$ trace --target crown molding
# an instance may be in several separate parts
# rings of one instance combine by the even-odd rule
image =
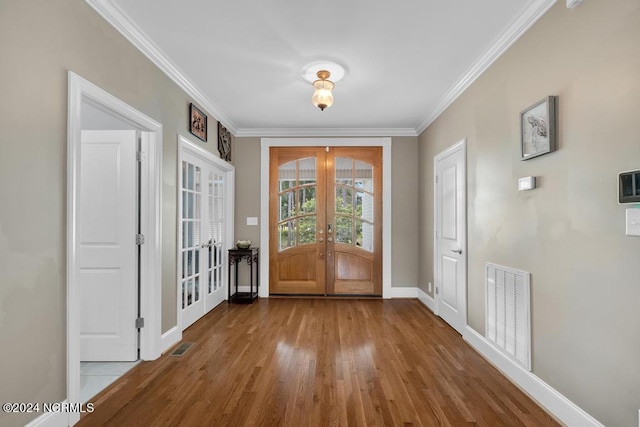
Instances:
[[[521,36],[550,8],[555,4],[557,0],[537,0],[531,3],[509,26],[480,58],[452,87],[439,101],[426,118],[415,128],[258,128],[239,129],[179,68],[112,0],[85,0],[90,6],[181,88],[217,120],[220,121],[235,137],[259,137],[338,136],[415,136],[421,133],[441,114]]]
[[[237,127],[169,58],[132,20],[128,15],[111,0],[85,0],[89,5],[101,16],[172,80],[217,120],[233,134],[237,134]]]
[[[418,136],[415,129],[411,128],[244,128],[237,131],[234,135],[237,137],[357,137],[374,137],[383,136],[388,137],[397,136]]]
[[[555,4],[557,0],[537,0],[533,2],[516,18],[512,22],[507,28],[480,58],[453,86],[439,101],[431,112],[424,121],[419,124],[415,131],[419,135],[441,114],[482,74],[517,40],[543,15]]]

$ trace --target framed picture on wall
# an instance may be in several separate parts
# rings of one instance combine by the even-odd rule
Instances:
[[[200,139],[205,142],[207,141],[207,116],[199,109],[192,103],[190,103],[190,120],[189,131],[194,135]]]
[[[231,136],[229,131],[218,121],[218,148],[221,158],[227,161],[231,161]]]
[[[557,96],[548,96],[521,112],[520,116],[521,128],[521,148],[522,160],[527,160],[556,150],[556,116],[555,118]]]

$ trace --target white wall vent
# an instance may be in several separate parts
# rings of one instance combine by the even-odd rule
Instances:
[[[486,307],[485,337],[501,352],[527,370],[531,371],[530,318],[530,273],[490,263],[485,263],[485,285]]]

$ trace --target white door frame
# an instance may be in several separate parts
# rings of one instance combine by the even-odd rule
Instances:
[[[181,289],[182,267],[181,253],[179,245],[182,240],[181,211],[182,213],[182,197],[181,193],[182,187],[182,167],[183,153],[188,153],[208,163],[212,164],[222,170],[225,174],[225,192],[227,197],[225,201],[226,235],[225,234],[226,247],[223,253],[223,265],[226,267],[223,274],[223,286],[227,301],[228,299],[228,289],[227,285],[229,271],[228,264],[228,254],[227,250],[235,247],[234,235],[235,203],[235,166],[207,151],[192,142],[182,135],[178,135],[178,152],[177,169],[178,173],[177,194],[178,205],[177,208],[177,216],[178,242],[176,254],[177,269],[176,284],[177,306],[177,328],[180,333],[180,340],[182,335],[182,323]],[[202,298],[205,299],[204,293],[201,293]]]
[[[67,171],[67,355],[67,401],[75,403],[80,402],[80,330],[78,274],[79,260],[79,209],[81,166],[81,148],[82,108],[83,102],[88,102],[110,114],[121,118],[148,135],[148,150],[142,163],[140,210],[142,231],[145,236],[145,243],[141,248],[140,262],[141,266],[140,303],[141,316],[145,319],[145,326],[140,333],[140,357],[144,360],[153,360],[161,355],[161,321],[162,215],[162,125],[73,72],[68,71]],[[80,413],[69,413],[69,425],[75,424],[80,418]]]
[[[260,243],[263,249],[260,253],[260,276],[262,282],[259,287],[259,297],[265,298],[269,297],[269,221],[269,153],[271,147],[298,147],[321,146],[343,146],[347,147],[368,146],[381,146],[383,151],[382,158],[383,188],[383,234],[382,238],[383,244],[382,267],[382,297],[387,299],[392,297],[391,252],[392,245],[391,218],[392,193],[391,188],[391,137],[355,138],[336,138],[261,138],[261,200]]]
[[[436,234],[439,215],[438,202],[437,198],[438,194],[437,183],[437,163],[442,159],[448,156],[452,153],[458,150],[462,151],[464,167],[462,169],[462,177],[465,190],[462,199],[462,211],[465,217],[465,227],[461,234],[461,248],[462,250],[461,259],[463,271],[463,277],[465,284],[465,291],[462,295],[463,302],[462,309],[464,324],[467,325],[467,299],[466,295],[467,289],[467,229],[466,190],[466,137],[456,143],[435,156],[433,166],[434,200],[433,198],[434,218],[433,230],[434,268],[434,313],[439,316],[439,307],[440,297],[436,293],[436,289],[440,284],[441,279],[438,267],[438,241]]]

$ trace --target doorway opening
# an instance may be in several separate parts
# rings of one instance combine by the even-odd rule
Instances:
[[[129,360],[139,358],[143,360],[152,360],[160,356],[160,288],[154,285],[161,281],[161,218],[162,128],[160,124],[74,73],[69,71],[68,76],[67,269],[67,402],[81,402],[81,359],[83,332],[91,332],[84,337],[116,339],[119,333],[113,333],[122,316],[114,308],[120,309],[123,298],[116,297],[117,292],[111,292],[110,286],[119,282],[121,262],[125,263],[126,276],[132,278],[127,286],[128,313],[134,313],[132,319],[126,319],[130,352]],[[114,142],[110,136],[105,136],[88,150],[83,148],[83,129],[97,128],[102,130],[118,128],[124,139]],[[96,301],[101,296],[111,302],[112,312],[87,318],[87,302],[92,299]],[[121,194],[118,186],[110,182],[110,177],[102,173],[110,171],[117,175],[120,161],[127,162],[127,175],[117,178],[128,183],[125,194]],[[109,185],[111,203],[100,204],[108,197],[96,197],[96,190],[102,182]],[[120,217],[126,217],[128,224],[127,232],[133,231],[131,236],[115,236],[121,232]],[[125,211],[119,212],[120,206],[112,201],[121,197],[127,201]],[[79,421],[80,413],[69,413],[69,425]],[[108,257],[121,259],[112,263],[100,264]],[[120,245],[127,248],[115,250],[115,256],[108,250]],[[91,290],[82,284],[91,283]],[[91,171],[95,166],[103,169]],[[136,240],[143,237],[144,244]]]
[[[234,195],[235,167],[179,135],[178,140],[178,198],[177,296],[178,329],[182,331],[194,323],[215,307],[227,299],[227,286],[229,270],[228,259],[228,249],[233,248],[234,222]]]
[[[381,275],[382,279],[381,294],[383,298],[391,298],[391,202],[391,138],[262,138],[261,143],[261,218],[269,218],[269,186],[271,173],[270,168],[270,148],[275,147],[358,147],[382,147],[382,196],[383,200],[382,207],[382,238]],[[260,278],[270,277],[269,251],[263,250],[260,254],[261,258],[260,267]],[[269,221],[262,221],[260,227],[261,241],[266,243],[279,237],[271,235]],[[270,286],[259,286],[259,297],[269,297]],[[328,230],[325,230],[325,237]]]
[[[272,147],[270,151],[270,244],[269,249],[270,271],[269,289],[271,295],[309,295],[382,296],[382,147]]]

